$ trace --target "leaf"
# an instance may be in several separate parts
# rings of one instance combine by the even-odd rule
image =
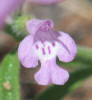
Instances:
[[[20,100],[19,91],[19,62],[16,54],[8,54],[4,59],[0,68],[0,100]]]
[[[73,91],[77,88],[79,87],[77,86],[81,85],[79,83],[83,81],[83,80],[87,78],[91,75],[92,75],[92,68],[90,67],[83,69],[73,72],[70,74],[70,78],[68,82],[63,86],[56,86],[54,85],[49,88],[38,97],[34,100],[62,100],[63,97],[67,95],[67,94],[72,92]]]

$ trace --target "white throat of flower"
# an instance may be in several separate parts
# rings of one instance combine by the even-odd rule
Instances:
[[[42,43],[39,41],[35,43],[34,46],[34,50],[36,53],[38,57],[41,61],[45,61],[55,58],[57,53],[59,49],[59,44],[56,42],[50,43],[52,42],[47,41],[43,43]]]

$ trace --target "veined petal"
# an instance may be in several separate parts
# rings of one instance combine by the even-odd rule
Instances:
[[[41,20],[37,19],[33,19],[31,20],[26,23],[28,32],[32,34],[33,35],[42,27],[44,27],[48,25],[49,27],[53,28],[54,26],[53,21],[51,20]]]
[[[41,63],[41,67],[39,71],[35,74],[35,80],[36,80],[38,84],[43,85],[49,85],[51,82],[50,70],[49,61]]]
[[[29,68],[34,67],[36,67],[38,64],[38,57],[37,57],[33,48],[33,37],[30,35],[29,35],[25,38],[24,39],[20,44],[18,50],[18,56],[21,62],[24,66],[25,67]]]
[[[60,47],[59,45],[59,50],[57,54],[57,55],[59,59],[60,60],[64,62],[68,62],[72,61],[75,57],[77,52],[77,48],[75,43],[73,39],[67,34],[63,32],[60,32],[61,36],[57,39],[59,39],[59,43]]]

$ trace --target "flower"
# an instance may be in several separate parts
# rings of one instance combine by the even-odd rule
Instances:
[[[28,0],[34,3],[35,3],[43,5],[49,5],[58,3],[64,0]]]
[[[29,68],[35,68],[38,64],[38,60],[40,60],[41,66],[40,70],[34,75],[35,80],[41,85],[47,85],[51,83],[53,83],[57,85],[64,85],[67,81],[69,78],[69,73],[64,69],[59,67],[56,63],[56,57],[58,57],[60,61],[67,62],[68,62],[72,61],[75,57],[77,50],[76,45],[73,39],[67,34],[63,32],[53,30],[54,24],[52,20],[46,20],[32,19],[32,20],[27,22],[27,29],[30,34],[24,38],[24,39],[20,44],[18,50],[18,56],[21,62],[24,66],[24,67]]]
[[[0,0],[0,26],[1,28],[4,23],[8,15],[12,13],[10,12],[12,12],[16,9],[14,8],[18,8],[17,7],[21,2],[23,0],[7,0],[7,3],[6,0]]]

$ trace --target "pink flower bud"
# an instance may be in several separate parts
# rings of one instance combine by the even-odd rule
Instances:
[[[2,27],[4,23],[6,18],[8,18],[6,17],[10,15],[8,14],[10,14],[15,10],[22,0],[0,0],[0,27]]]

